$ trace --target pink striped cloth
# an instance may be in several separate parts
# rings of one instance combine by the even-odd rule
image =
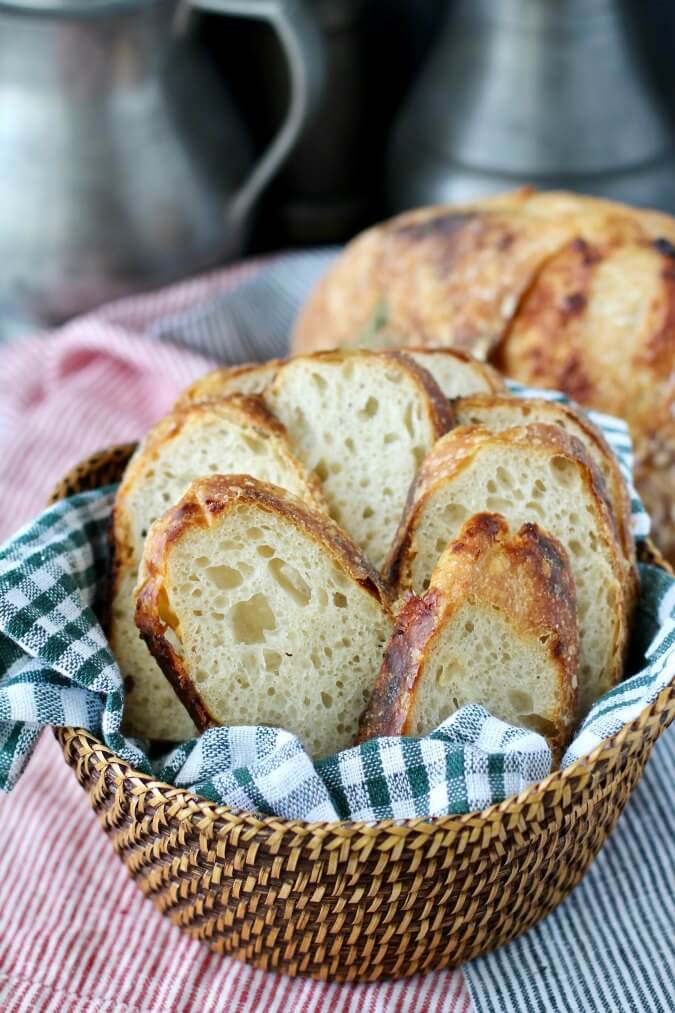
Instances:
[[[172,927],[136,889],[99,828],[85,796],[64,763],[52,735],[45,734],[22,781],[10,796],[0,797],[0,1009],[5,1013],[57,1013],[173,1013],[313,1011],[336,1013],[380,1011],[470,1011],[471,1002],[462,972],[437,973],[403,982],[344,987],[282,978],[213,954]],[[86,453],[112,443],[135,439],[168,409],[180,388],[211,365],[209,360],[178,346],[149,341],[146,330],[157,320],[198,304],[243,282],[256,267],[250,263],[148,295],[119,302],[73,322],[56,332],[0,349],[0,497],[0,539],[40,510],[50,489],[63,472]]]

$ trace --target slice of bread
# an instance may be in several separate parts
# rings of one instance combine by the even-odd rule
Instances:
[[[447,348],[429,348],[412,347],[400,349],[430,372],[436,382],[447,398],[452,399],[469,394],[499,392],[506,391],[504,381],[494,368],[461,351]]]
[[[273,378],[277,370],[284,360],[275,359],[262,363],[245,363],[235,366],[221,367],[200,377],[181,393],[174,406],[174,410],[181,410],[191,405],[213,400],[218,400],[235,394],[250,395],[259,395]]]
[[[178,500],[193,479],[215,472],[247,473],[282,485],[320,509],[324,504],[319,482],[291,454],[282,425],[271,416],[259,400],[235,396],[227,400],[195,406],[159,421],[130,462],[116,497],[112,525],[113,575],[108,633],[110,644],[124,676],[126,688],[124,726],[128,734],[181,742],[194,734],[194,725],[142,642],[134,623],[133,589],[136,584],[144,540],[152,522]]]
[[[557,425],[581,441],[604,480],[611,504],[613,517],[624,554],[632,568],[635,563],[635,545],[631,528],[631,507],[630,496],[616,457],[602,434],[583,413],[567,405],[542,398],[522,398],[499,393],[483,395],[478,394],[458,399],[454,406],[457,425],[478,425],[495,432],[529,423],[540,423]]]
[[[429,588],[421,598],[411,594],[399,613],[370,702],[360,724],[359,741],[383,735],[423,735],[429,733],[458,708],[471,703],[479,703],[501,720],[536,731],[548,738],[556,761],[569,736],[576,710],[579,651],[575,589],[567,555],[561,544],[534,524],[524,524],[516,534],[510,534],[506,521],[499,514],[481,513],[471,517],[441,555],[432,574]]]
[[[621,679],[636,581],[626,579],[624,562],[599,474],[580,441],[557,426],[531,424],[494,433],[480,427],[460,427],[440,439],[424,463],[411,490],[407,509],[383,573],[400,592],[409,589],[425,592],[438,558],[469,516],[485,510],[502,513],[512,528],[531,522],[540,523],[567,550],[576,588],[581,645],[580,662],[580,715],[584,715],[594,700]]]
[[[411,482],[428,451],[453,422],[450,405],[429,373],[401,352],[334,351],[291,359],[280,368],[264,395],[268,407],[284,424],[300,458],[321,478],[332,517],[343,526],[378,568],[383,563],[402,511]]]
[[[280,726],[296,734],[314,757],[324,756],[353,744],[360,715],[370,694],[393,623],[387,592],[376,571],[335,523],[279,488],[242,476],[214,476],[194,482],[180,502],[153,525],[146,543],[135,617],[143,637],[200,729],[216,724]]]

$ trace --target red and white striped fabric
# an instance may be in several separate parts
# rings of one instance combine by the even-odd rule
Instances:
[[[359,986],[337,986],[280,978],[213,954],[172,927],[136,889],[99,828],[85,796],[64,763],[53,737],[46,733],[22,781],[11,795],[0,797],[0,1009],[5,1013],[57,1013],[205,1013],[222,1009],[239,1013],[328,1010],[332,1013],[383,1011],[470,1011],[471,1001],[461,972],[438,973],[402,982]],[[40,510],[50,488],[69,466],[87,453],[108,444],[134,439],[168,408],[180,388],[211,365],[206,359],[167,343],[159,348],[143,337],[151,322],[227,290],[247,276],[252,266],[244,265],[150,295],[126,300],[74,322],[52,335],[43,335],[14,346],[0,347],[0,459],[4,462],[0,479],[0,539]]]

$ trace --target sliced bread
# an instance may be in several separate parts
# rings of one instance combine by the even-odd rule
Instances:
[[[320,509],[324,504],[319,483],[291,453],[281,424],[271,416],[259,400],[235,396],[227,400],[197,406],[168,416],[156,425],[130,462],[116,497],[112,524],[113,570],[108,636],[126,683],[124,726],[128,734],[181,742],[195,733],[193,723],[142,642],[135,625],[132,593],[136,583],[144,540],[152,522],[178,500],[193,479],[211,473],[247,473],[282,485]]]
[[[261,363],[245,363],[235,366],[221,367],[200,377],[181,393],[173,409],[179,410],[194,404],[225,398],[234,394],[259,395],[272,379],[283,360],[274,359]]]
[[[410,589],[422,594],[427,589],[438,558],[469,516],[485,510],[502,513],[512,528],[532,521],[541,524],[567,551],[575,583],[581,644],[579,705],[583,716],[594,700],[622,677],[629,625],[637,581],[626,580],[625,565],[599,474],[581,442],[556,425],[532,424],[495,433],[480,427],[459,427],[439,440],[421,468],[410,493],[408,505],[383,574],[400,592]]]
[[[360,716],[372,688],[393,623],[386,591],[375,569],[334,522],[279,488],[242,476],[214,476],[194,482],[180,502],[150,528],[137,596],[136,621],[141,634],[201,730],[215,724],[278,725],[295,733],[315,758],[352,745]]]
[[[501,720],[537,731],[549,740],[556,760],[569,736],[576,711],[579,650],[575,590],[567,554],[558,541],[533,524],[524,524],[516,534],[510,534],[506,521],[499,514],[483,513],[470,517],[439,558],[424,596],[409,596],[399,613],[373,693],[360,725],[359,740],[385,735],[424,735],[465,704],[480,703]]]
[[[400,352],[357,351],[320,353],[288,360],[279,370],[264,395],[268,407],[284,424],[300,458],[321,479],[332,517],[343,526],[378,568],[383,562],[401,515],[411,481],[432,445],[453,424],[450,405],[429,373]]]
[[[603,435],[591,422],[586,415],[570,406],[542,398],[524,398],[496,393],[484,395],[477,394],[457,399],[454,405],[457,425],[477,425],[493,431],[499,431],[516,426],[533,423],[557,425],[581,441],[604,480],[623,552],[632,567],[635,562],[635,545],[631,529],[631,505],[629,492],[616,458]]]
[[[430,373],[447,398],[452,399],[469,394],[500,392],[505,391],[505,384],[499,373],[493,367],[459,350],[446,348],[431,348],[409,347],[402,350]]]

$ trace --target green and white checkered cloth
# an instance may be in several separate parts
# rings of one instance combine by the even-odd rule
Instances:
[[[10,790],[22,773],[43,726],[73,726],[87,728],[135,768],[233,807],[287,818],[372,820],[473,812],[521,790],[550,773],[551,757],[546,741],[535,733],[504,724],[478,705],[463,707],[427,737],[378,739],[313,763],[296,737],[284,730],[266,727],[226,727],[213,729],[158,758],[149,755],[147,742],[121,735],[124,694],[122,677],[92,608],[107,567],[107,527],[114,496],[114,487],[72,497],[53,506],[0,549],[0,789]],[[642,585],[631,654],[633,675],[596,702],[562,759],[564,767],[627,724],[675,678],[675,581],[653,566],[640,564]],[[632,468],[630,440],[623,422],[590,413],[613,447],[628,478]],[[638,498],[633,496],[633,522],[636,539],[646,537],[650,524]],[[529,391],[514,385],[514,392],[543,394]]]

